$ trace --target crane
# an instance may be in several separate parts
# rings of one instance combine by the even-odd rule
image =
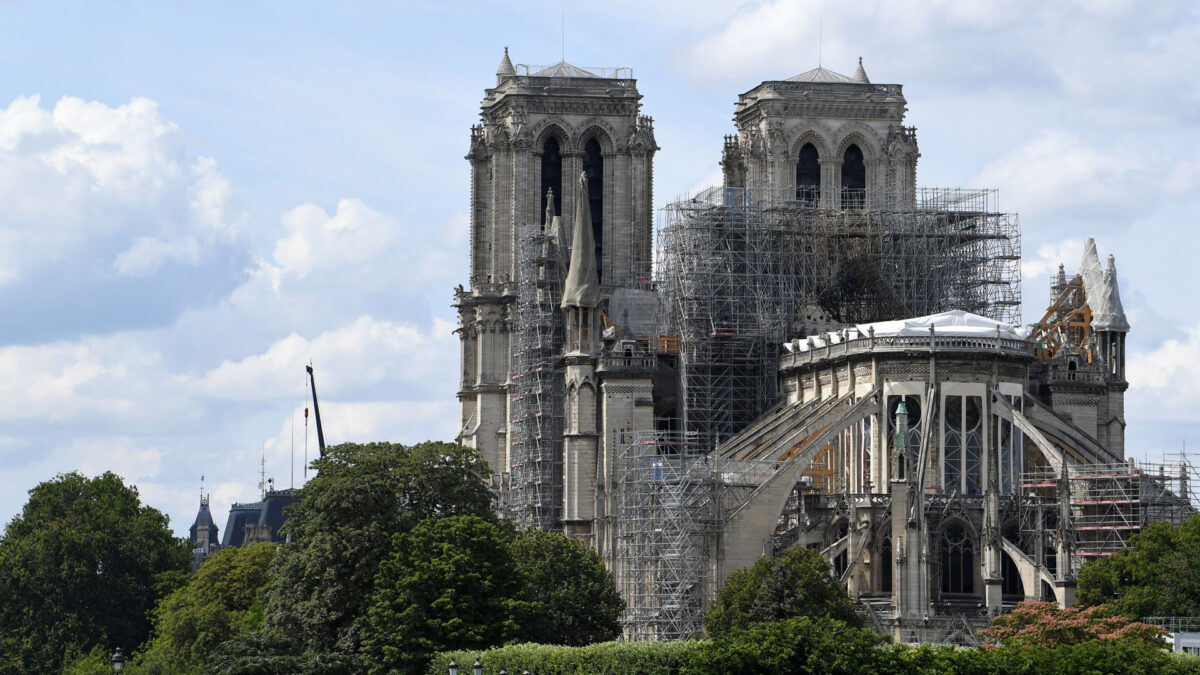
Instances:
[[[312,388],[312,392],[314,412],[318,437],[319,453],[321,457],[324,457],[326,447],[323,432],[315,383],[314,370],[310,364],[305,366]]]

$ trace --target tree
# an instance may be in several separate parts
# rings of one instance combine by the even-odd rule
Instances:
[[[260,592],[269,580],[269,568],[279,545],[267,542],[223,550],[205,560],[195,577],[185,586],[163,600],[154,613],[154,635],[144,652],[138,656],[139,665],[175,673],[199,669],[220,644],[261,620]]]
[[[778,621],[759,624],[744,631],[703,642],[690,656],[689,663],[680,671],[686,675],[697,675],[737,673],[862,673],[885,672],[889,653],[877,648],[888,640],[868,629],[849,625],[836,619],[801,616]]]
[[[1118,613],[1134,619],[1149,616],[1200,616],[1200,516],[1193,516],[1178,527],[1165,522],[1155,523],[1130,539],[1130,547],[1115,554],[1086,563],[1079,573],[1076,599],[1079,604],[1087,606],[1106,604]]]
[[[516,537],[511,546],[512,555],[525,577],[530,594],[542,607],[539,626],[533,626],[528,639],[539,643],[577,646],[616,639],[620,634],[619,615],[626,605],[617,592],[612,574],[593,550],[558,533],[531,530]]]
[[[508,547],[516,533],[509,523],[493,523],[474,515],[422,521],[410,534],[397,534],[393,554],[381,565],[363,639],[363,653],[371,673],[422,673],[434,652],[450,649],[482,649],[525,637],[522,629],[535,617],[538,606],[530,601],[525,581]]]
[[[749,568],[737,570],[730,574],[705,616],[705,627],[710,636],[719,637],[763,623],[803,616],[818,618],[826,617],[842,621],[854,627],[861,626],[861,620],[854,611],[853,602],[838,581],[832,577],[830,565],[819,552],[804,548],[791,548],[776,558],[762,557]]]
[[[149,611],[185,575],[191,556],[185,541],[172,535],[166,515],[141,503],[136,488],[126,486],[118,475],[108,472],[90,479],[78,473],[63,474],[32,489],[24,510],[9,523],[0,544],[0,659],[0,670],[11,672],[49,672],[62,670],[64,654],[122,647],[128,654],[145,640],[150,628]]]
[[[345,444],[329,448],[324,457],[312,462],[317,474],[300,491],[303,500],[294,507],[283,530],[293,541],[282,547],[273,565],[265,615],[265,625],[300,641],[307,649],[317,652],[337,651],[348,654],[357,651],[361,625],[380,562],[389,554],[394,534],[408,532],[422,519],[460,515],[492,517],[488,467],[474,450],[453,444],[428,442],[413,446],[385,443]]]
[[[1164,646],[1163,629],[1132,620],[1106,607],[1100,606],[1061,609],[1054,602],[1022,602],[1011,613],[997,617],[988,628],[981,630],[979,634],[992,645],[1054,647],[1078,644],[1095,640],[1115,640],[1123,644],[1137,644],[1153,649],[1160,649]]]

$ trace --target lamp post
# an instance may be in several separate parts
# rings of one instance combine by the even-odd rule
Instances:
[[[114,652],[111,658],[111,663],[114,671],[121,671],[126,661],[126,658],[119,646]]]

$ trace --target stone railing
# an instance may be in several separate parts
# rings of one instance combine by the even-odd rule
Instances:
[[[643,370],[654,370],[656,367],[656,357],[653,355],[639,354],[627,356],[622,354],[604,354],[599,357],[598,366],[600,370],[634,369]]]
[[[858,335],[834,342],[825,337],[820,340],[826,344],[818,346],[812,337],[806,342],[797,340],[793,342],[793,352],[781,358],[781,367],[798,367],[803,365],[820,363],[853,355],[880,353],[992,353],[1021,358],[1033,358],[1035,345],[1029,341],[998,336],[983,336],[939,335],[934,331],[927,335],[883,336],[877,337],[872,334]]]

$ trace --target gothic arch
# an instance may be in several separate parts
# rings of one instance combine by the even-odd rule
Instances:
[[[566,408],[565,412],[566,416],[566,431],[569,433],[577,431],[577,423],[579,411],[579,397],[577,385],[573,382],[568,385],[565,398]]]
[[[817,151],[820,159],[824,160],[832,157],[831,145],[826,135],[814,127],[807,127],[802,129],[800,133],[794,137],[789,146],[789,156],[794,160],[799,153],[802,147],[807,143],[811,143]]]
[[[581,152],[589,140],[595,138],[600,145],[601,152],[606,155],[612,154],[618,150],[615,139],[619,137],[614,128],[605,121],[599,118],[589,118],[580,127],[581,131],[573,138],[576,150]]]
[[[937,532],[938,588],[942,594],[977,594],[976,580],[980,550],[978,534],[966,519],[952,518],[943,522]]]
[[[891,526],[891,519],[883,521],[876,529],[879,534],[873,543],[875,566],[875,584],[877,592],[891,593],[893,589],[894,575],[895,543],[892,539]]]
[[[846,124],[839,131],[839,140],[834,157],[840,160],[850,144],[857,144],[864,155],[864,161],[868,162],[880,160],[882,156],[881,142],[875,130],[865,123],[854,121]]]
[[[552,135],[556,137],[559,142],[561,151],[565,153],[575,151],[569,131],[570,125],[560,118],[554,117],[539,121],[531,132],[531,136],[535,139],[532,147],[534,153],[540,154],[547,139]]]

